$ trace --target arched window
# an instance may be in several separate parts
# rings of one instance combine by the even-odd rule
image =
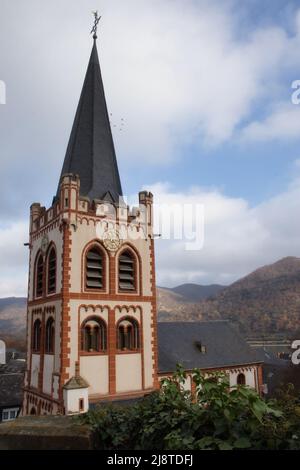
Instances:
[[[48,258],[48,294],[52,294],[55,293],[56,289],[56,252],[54,247],[52,247],[49,253]]]
[[[54,320],[51,316],[46,322],[45,337],[45,352],[48,354],[53,354],[54,352],[54,347],[55,331]]]
[[[120,350],[136,350],[140,348],[139,327],[138,322],[134,319],[129,317],[120,321],[117,328],[117,348]]]
[[[36,352],[40,352],[41,344],[41,322],[38,318],[37,320],[35,320],[33,327],[33,350]]]
[[[38,257],[36,264],[36,297],[41,297],[43,294],[43,285],[44,267],[44,263],[42,254],[41,253]]]
[[[107,347],[107,331],[106,324],[100,319],[96,317],[93,317],[86,320],[83,324],[81,330],[81,350],[87,352],[102,352],[106,351]]]
[[[86,255],[86,288],[91,289],[102,289],[104,286],[104,279],[103,275],[104,263],[102,251],[98,247],[94,247],[88,251]]]
[[[245,385],[246,383],[246,379],[244,374],[243,373],[239,373],[237,377],[237,385]]]
[[[135,270],[135,260],[133,254],[128,249],[120,254],[119,259],[119,290],[124,291],[131,291],[136,289]]]

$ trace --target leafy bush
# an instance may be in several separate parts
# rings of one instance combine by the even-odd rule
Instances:
[[[197,370],[192,373],[196,391],[194,395],[184,389],[185,373],[179,365],[173,377],[163,380],[161,391],[154,392],[139,402],[130,406],[100,405],[79,419],[90,424],[94,430],[96,448],[110,450],[140,449],[161,450],[172,450],[217,449],[221,450],[240,449],[300,449],[300,404],[297,398],[290,399],[283,395],[282,400],[267,402],[261,399],[255,391],[245,386],[239,386],[229,389],[227,376],[219,372],[207,377]]]

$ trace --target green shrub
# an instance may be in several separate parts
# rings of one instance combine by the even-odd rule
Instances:
[[[298,398],[289,399],[285,396],[280,400],[269,402],[262,400],[254,390],[244,386],[239,386],[229,389],[227,376],[219,372],[207,377],[198,370],[193,371],[193,379],[196,389],[195,397],[183,389],[186,374],[179,365],[173,377],[163,380],[161,391],[154,392],[136,404],[128,406],[100,405],[79,419],[90,424],[94,430],[96,448],[110,450],[148,450],[183,450],[206,449],[220,450],[241,449],[300,449],[300,405]]]

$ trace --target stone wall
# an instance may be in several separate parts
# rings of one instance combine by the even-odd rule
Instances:
[[[92,432],[89,426],[80,424],[75,417],[67,416],[26,416],[7,423],[0,423],[0,450],[88,450],[93,448]]]

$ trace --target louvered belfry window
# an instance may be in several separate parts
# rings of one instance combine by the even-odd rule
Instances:
[[[128,250],[120,254],[119,261],[119,290],[129,291],[130,290],[135,290],[135,265],[133,256]]]
[[[104,287],[103,280],[103,257],[101,251],[95,247],[88,251],[86,258],[86,288],[91,289],[100,289]]]
[[[52,248],[49,254],[48,263],[48,293],[50,294],[55,292],[56,288],[56,253],[54,248]]]
[[[43,294],[43,277],[44,267],[43,258],[41,254],[40,254],[37,262],[36,269],[36,295],[37,297],[41,297]]]

